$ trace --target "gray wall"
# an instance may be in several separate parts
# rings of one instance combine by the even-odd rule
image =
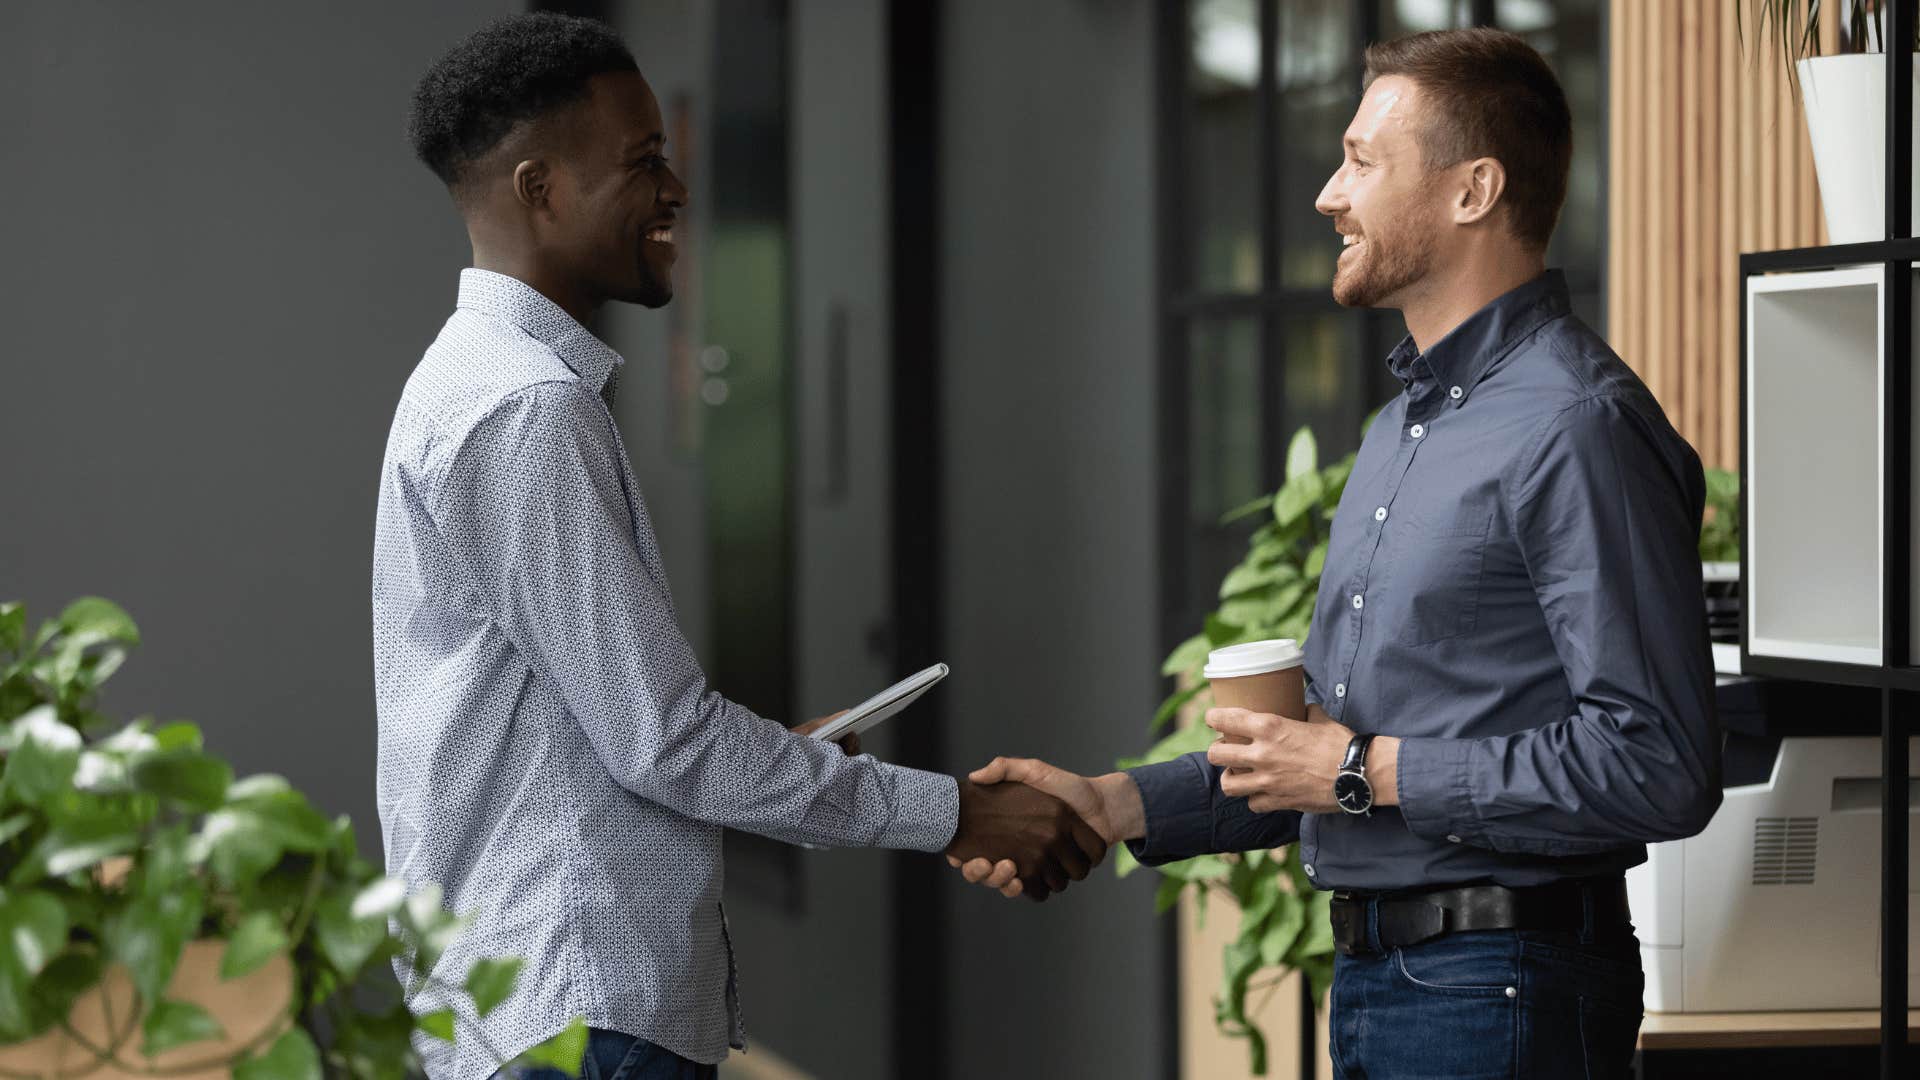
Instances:
[[[393,405],[407,374],[451,307],[465,239],[438,183],[409,157],[402,127],[416,75],[463,32],[517,2],[108,5],[41,0],[0,5],[0,85],[7,108],[0,306],[8,331],[0,355],[0,597],[23,597],[42,615],[84,592],[125,603],[149,640],[109,688],[110,712],[194,718],[242,771],[282,771],[330,810],[352,813],[375,852],[368,564],[376,475]],[[948,528],[948,740],[956,769],[1001,753],[1035,754],[1090,773],[1139,747],[1156,688],[1152,474],[1152,104],[1147,0],[948,3],[945,39],[943,280]],[[1118,881],[1100,877],[1041,907],[951,883],[952,1075],[1152,1076],[1165,1027],[1150,881]],[[796,161],[802,244],[797,361],[803,373],[818,360],[825,302],[852,303],[855,365],[884,371],[884,212],[867,187],[835,197],[830,165],[838,152],[878,191],[872,150],[845,141],[882,123],[876,109],[795,117],[823,146]],[[685,610],[702,592],[696,466],[669,460],[657,439],[661,315],[611,309],[607,335],[635,364],[621,392],[621,417]],[[743,964],[762,1033],[796,1026],[773,1014],[823,989],[816,955],[781,938],[779,918],[746,916]],[[835,578],[831,558],[879,507],[862,501],[804,519],[802,617],[856,626],[876,597]],[[657,86],[700,88],[705,4],[635,4],[628,37]],[[840,37],[829,14],[802,18],[797,95],[845,111],[872,68],[821,66],[838,42],[872,60],[875,3],[834,8],[866,30]],[[804,709],[832,708],[874,679],[816,641],[802,641]],[[820,900],[875,880],[884,855],[850,852],[809,856],[810,893]],[[870,914],[854,970],[873,970],[886,924],[877,901]],[[876,448],[856,446],[856,492],[884,485]],[[797,1034],[788,1044],[823,1076],[837,1075]],[[856,413],[873,412],[885,386],[861,381]],[[858,1022],[832,1030],[843,1042],[885,1039]],[[847,1056],[860,1073],[877,1067],[866,1052]]]
[[[997,754],[1032,755],[1087,773],[1107,772],[1114,758],[1140,749],[1155,700],[1157,663],[1154,530],[1153,107],[1149,0],[1053,0],[1041,3],[947,3],[943,29],[943,334],[948,580],[946,585],[951,764],[973,766]],[[956,897],[951,939],[953,1076],[1156,1076],[1168,1019],[1159,1008],[1164,979],[1148,874],[1116,882],[1104,866],[1095,878],[1040,906],[1008,902],[975,887]]]
[[[305,4],[33,1],[0,6],[0,39],[18,60],[4,64],[8,134],[0,143],[7,220],[0,271],[0,492],[0,597],[25,599],[42,616],[82,593],[118,600],[138,620],[147,641],[107,689],[109,712],[195,719],[241,771],[281,771],[329,811],[352,813],[368,853],[380,850],[373,798],[375,724],[371,683],[369,578],[376,477],[392,412],[404,379],[452,307],[466,238],[438,180],[413,160],[403,130],[412,82],[437,55],[492,14],[519,8],[506,0]]]

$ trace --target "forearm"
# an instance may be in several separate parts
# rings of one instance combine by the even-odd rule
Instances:
[[[1509,852],[1555,855],[1575,854],[1690,836],[1702,829],[1720,802],[1716,762],[1692,759],[1652,721],[1626,725],[1610,716],[1582,715],[1513,735],[1473,739],[1408,738],[1399,749],[1397,785],[1407,826],[1418,835]]]
[[[1374,805],[1382,807],[1399,805],[1398,784],[1398,764],[1400,739],[1389,736],[1376,736],[1370,744],[1365,765],[1365,771],[1373,796]]]
[[[1124,809],[1130,850],[1145,864],[1154,865],[1205,854],[1273,848],[1295,841],[1299,835],[1300,813],[1293,811],[1255,813],[1244,797],[1229,797],[1220,790],[1220,769],[1208,763],[1205,753],[1195,753],[1164,763],[1137,768],[1121,775],[1134,787],[1131,796],[1114,781],[1102,780],[1118,790],[1117,803]],[[1133,818],[1131,798],[1139,798],[1140,816]]]
[[[610,725],[613,732],[625,727],[628,735],[609,738],[607,729],[588,733],[618,781],[634,792],[694,819],[787,841],[834,846],[871,846],[937,851],[951,840],[958,812],[953,778],[887,764],[868,756],[849,758],[832,744],[794,734],[711,691],[703,696],[702,716],[678,716],[670,704],[659,710],[659,727]]]
[[[1095,778],[1091,781],[1100,797],[1109,835],[1103,838],[1110,844],[1142,839],[1145,835],[1146,827],[1145,807],[1138,784],[1126,772],[1114,772]]]

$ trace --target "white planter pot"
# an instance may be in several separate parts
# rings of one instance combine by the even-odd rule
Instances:
[[[1854,54],[1800,60],[1797,65],[1822,204],[1832,244],[1878,241],[1885,238],[1884,207],[1886,73],[1884,55]],[[1920,187],[1915,190],[1913,221],[1920,226]],[[1920,64],[1914,69],[1915,99],[1920,103]],[[1915,138],[1916,177],[1920,177],[1920,139]]]

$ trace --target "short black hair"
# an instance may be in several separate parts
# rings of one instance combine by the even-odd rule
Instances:
[[[620,36],[603,22],[544,12],[509,16],[489,24],[458,44],[427,71],[414,92],[408,126],[409,137],[417,157],[451,188],[461,180],[464,168],[496,146],[516,124],[583,100],[588,94],[588,80],[597,74],[638,70],[636,61]]]

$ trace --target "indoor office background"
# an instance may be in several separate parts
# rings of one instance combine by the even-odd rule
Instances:
[[[1557,251],[1588,320],[1606,326],[1607,20],[1604,0],[614,0],[551,6],[605,18],[624,32],[664,106],[675,165],[693,191],[672,307],[606,310],[596,329],[630,360],[616,412],[659,533],[684,625],[722,691],[789,723],[836,709],[935,658],[954,676],[868,746],[883,757],[958,773],[1007,752],[1094,773],[1146,745],[1166,648],[1192,632],[1247,535],[1219,515],[1276,484],[1287,436],[1310,424],[1328,455],[1356,446],[1361,420],[1393,392],[1380,361],[1401,332],[1394,317],[1338,310],[1327,289],[1338,239],[1311,207],[1359,94],[1361,46],[1409,31],[1483,23],[1522,32],[1554,62],[1574,102],[1580,145]],[[3,375],[0,391],[0,594],[46,614],[77,594],[104,594],[128,607],[147,638],[106,697],[111,712],[194,718],[241,772],[276,771],[359,824],[362,848],[377,854],[368,599],[374,482],[400,385],[451,308],[467,245],[443,189],[408,151],[403,124],[412,84],[432,59],[486,18],[526,7],[506,0],[284,3],[31,0],[0,6],[0,80],[7,108]],[[756,1048],[735,1069],[821,1078],[1175,1075],[1182,1065],[1179,945],[1146,875],[1090,881],[1048,905],[1008,904],[918,854],[802,851],[739,836],[729,841],[729,894]]]

